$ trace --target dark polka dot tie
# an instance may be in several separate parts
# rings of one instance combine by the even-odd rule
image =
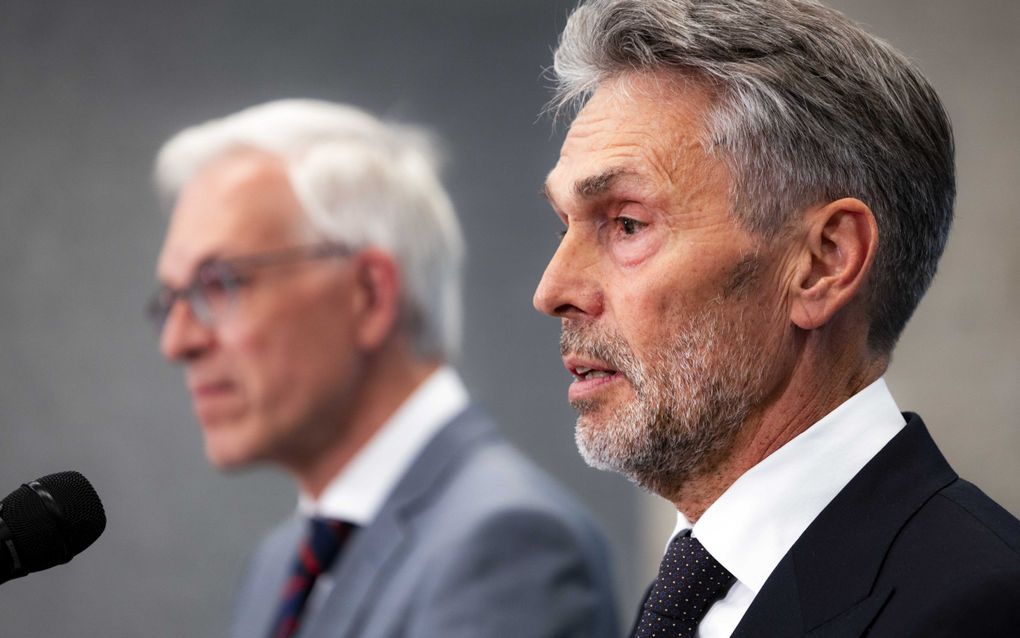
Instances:
[[[713,603],[723,597],[734,581],[734,577],[717,561],[697,539],[684,535],[676,538],[671,542],[661,563],[659,573],[645,602],[638,622],[634,629],[633,638],[679,638],[694,637],[699,623]]]
[[[300,625],[303,610],[317,578],[331,567],[353,526],[341,521],[313,517],[310,521],[308,534],[300,546],[289,577],[280,595],[280,605],[269,638],[289,638],[296,633]]]

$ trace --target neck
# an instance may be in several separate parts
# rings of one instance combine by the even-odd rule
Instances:
[[[287,468],[296,479],[300,490],[316,500],[329,484],[364,447],[408,398],[442,364],[436,360],[422,360],[411,354],[408,348],[378,353],[366,362],[359,379],[346,406],[342,424],[337,425],[335,438],[324,446],[312,451],[302,462],[288,464]]]
[[[887,358],[825,349],[814,355],[811,351],[816,349],[808,337],[808,343],[789,374],[745,421],[729,446],[724,458],[714,463],[711,468],[696,473],[673,493],[664,495],[693,523],[743,474],[817,422],[844,402],[879,378],[886,368]]]

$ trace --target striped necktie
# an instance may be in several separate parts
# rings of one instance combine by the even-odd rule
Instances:
[[[642,612],[632,634],[633,638],[687,638],[695,636],[698,625],[711,606],[725,595],[735,579],[707,550],[698,540],[687,534],[673,539],[660,565],[659,573],[643,606]]]
[[[281,593],[279,607],[270,638],[290,638],[296,634],[300,626],[303,611],[311,591],[318,577],[329,569],[339,553],[353,526],[342,521],[320,518],[311,518],[307,535],[300,546],[289,577]]]

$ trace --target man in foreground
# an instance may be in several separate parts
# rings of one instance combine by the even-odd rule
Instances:
[[[932,279],[949,230],[955,193],[953,147],[950,124],[932,87],[904,57],[836,12],[806,0],[594,0],[581,5],[569,19],[555,57],[559,105],[581,104],[545,190],[566,230],[535,294],[536,308],[561,320],[563,362],[574,376],[568,399],[578,411],[577,444],[590,465],[622,473],[677,506],[678,526],[634,627],[633,636],[1010,636],[1020,631],[1020,522],[951,470],[917,414],[901,414],[882,378],[897,338]]]
[[[182,131],[161,149],[156,180],[174,207],[157,269],[161,287],[150,307],[165,358],[182,365],[211,463],[226,470],[269,461],[293,475],[300,493],[298,513],[268,536],[256,553],[239,596],[233,631],[235,637],[396,637],[613,636],[616,624],[603,542],[590,519],[573,500],[509,446],[478,407],[470,405],[465,388],[450,364],[459,340],[462,239],[455,213],[438,179],[434,154],[420,131],[381,122],[354,108],[320,102],[291,100],[265,104]]]

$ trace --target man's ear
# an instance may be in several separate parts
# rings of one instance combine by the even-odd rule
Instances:
[[[358,346],[369,351],[378,349],[393,332],[399,314],[402,282],[396,261],[390,254],[375,248],[367,248],[356,254],[357,265],[356,282],[358,298],[355,336]]]
[[[796,267],[790,289],[791,297],[791,322],[805,330],[816,329],[826,324],[858,295],[865,283],[876,253],[878,242],[878,230],[874,215],[867,205],[855,198],[844,198],[809,210],[804,217],[806,232],[799,247],[800,253],[795,261]]]

